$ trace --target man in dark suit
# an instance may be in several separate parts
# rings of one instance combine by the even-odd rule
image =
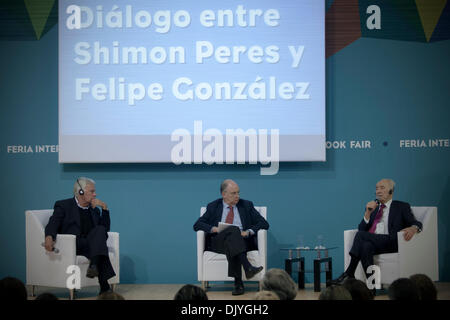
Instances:
[[[251,265],[247,258],[246,251],[257,250],[257,232],[261,229],[268,229],[269,225],[265,219],[258,213],[254,207],[252,202],[240,198],[238,185],[233,180],[226,180],[221,184],[220,191],[223,197],[208,204],[205,214],[198,219],[193,227],[195,231],[201,230],[206,233],[205,250],[216,252],[226,255],[228,263],[228,275],[235,278],[235,286],[232,295],[240,295],[244,293],[244,287],[242,279],[242,272],[241,267],[243,267],[246,274],[247,279],[251,278],[262,270],[263,266],[255,267]],[[218,226],[219,222],[228,223],[234,225],[218,233]]]
[[[47,251],[53,251],[55,241],[57,234],[72,234],[76,236],[76,254],[85,256],[90,260],[90,264],[86,276],[90,278],[98,277],[100,288],[100,293],[106,292],[111,290],[107,280],[116,276],[109,258],[108,249],[106,243],[108,237],[107,233],[110,229],[110,214],[106,203],[96,198],[95,182],[91,179],[82,177],[77,179],[74,185],[74,197],[64,200],[56,201],[53,214],[50,218],[45,230],[45,247]]]
[[[408,203],[394,200],[392,201],[395,184],[393,180],[389,179],[383,179],[376,184],[376,200],[368,202],[366,206],[364,217],[360,224],[351,249],[349,253],[351,257],[350,263],[347,269],[340,277],[330,282],[333,284],[341,284],[348,278],[353,278],[359,261],[361,261],[366,277],[371,276],[367,272],[367,268],[375,263],[373,261],[373,256],[378,254],[398,252],[397,232],[403,231],[404,240],[408,241],[417,233],[421,231],[422,227],[422,223],[416,220]]]

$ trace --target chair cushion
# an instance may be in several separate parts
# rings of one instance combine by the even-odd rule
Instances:
[[[215,252],[209,251],[204,251],[203,259],[204,263],[213,262],[218,262],[220,261],[227,262],[227,260],[225,254],[220,254]],[[254,266],[259,266],[261,265],[259,257],[259,252],[256,250],[251,251],[247,252],[247,256],[250,263]]]
[[[393,263],[398,264],[399,262],[399,254],[398,252],[396,253],[390,253],[382,254],[374,256],[374,263],[378,264],[382,264]]]
[[[221,254],[209,251],[204,251],[203,258],[203,276],[202,281],[231,281],[234,279],[227,276],[228,264],[225,254]],[[260,261],[259,252],[256,250],[247,252],[247,256],[250,263],[254,266],[260,266],[262,265]],[[251,279],[251,281],[260,281],[266,271],[264,270]],[[246,280],[245,274],[243,274],[243,280]]]
[[[379,266],[381,270],[380,279],[382,284],[389,284],[391,283],[400,277],[399,260],[399,253],[388,253],[386,254],[374,255],[374,263]]]

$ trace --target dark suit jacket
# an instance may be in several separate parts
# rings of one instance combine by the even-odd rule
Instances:
[[[390,241],[394,241],[397,242],[397,233],[403,229],[414,225],[418,226],[421,231],[422,227],[422,223],[416,220],[414,216],[408,203],[399,201],[393,200],[390,207],[388,222],[388,229]],[[372,225],[374,221],[379,208],[379,205],[372,213],[369,220],[369,223],[365,223],[364,219],[360,222],[358,229],[360,231],[368,231]]]
[[[64,200],[56,201],[53,214],[50,218],[45,230],[45,236],[51,235],[54,241],[57,234],[72,234],[80,237],[81,227],[79,211],[75,198],[70,198]],[[110,218],[109,211],[105,210],[101,212],[99,208],[90,208],[90,213],[94,227],[99,225],[103,225],[108,233],[110,229]]]
[[[242,225],[244,231],[250,229],[254,230],[255,235],[250,237],[248,244],[249,250],[255,248],[257,235],[258,230],[263,229],[267,230],[269,226],[268,222],[264,219],[254,207],[253,202],[241,199],[236,205],[238,209]],[[206,249],[210,250],[210,242],[211,236],[218,235],[209,233],[214,225],[216,228],[221,220],[223,211],[223,199],[221,198],[208,204],[206,212],[197,220],[193,227],[195,232],[201,230],[206,232]]]
[[[244,231],[250,229],[251,229],[256,233],[261,229],[266,229],[270,228],[268,222],[264,219],[254,207],[253,203],[244,199],[240,199],[236,205],[238,209],[242,225]],[[223,211],[223,200],[224,199],[220,198],[208,204],[206,212],[196,222],[193,227],[195,231],[202,230],[209,234],[212,227],[216,226],[216,228],[221,220]]]

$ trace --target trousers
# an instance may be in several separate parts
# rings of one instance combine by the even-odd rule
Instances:
[[[368,267],[374,264],[373,260],[373,256],[378,254],[387,253],[398,252],[398,245],[396,239],[392,239],[389,235],[384,235],[371,233],[366,231],[358,231],[355,236],[352,247],[350,251],[350,255],[358,260],[360,260],[365,273]]]
[[[228,276],[240,279],[242,278],[242,264],[240,259],[240,255],[248,251],[257,249],[256,242],[256,236],[251,236],[247,238],[242,238],[240,228],[233,226],[224,230],[211,238],[211,250],[217,253],[225,254],[228,262]]]
[[[77,255],[81,255],[96,263],[99,273],[98,277],[100,283],[108,280],[116,275],[112,266],[111,262],[109,258],[109,254],[107,246],[107,239],[108,237],[105,226],[100,225],[91,229],[86,237],[80,237],[82,236],[76,238]]]

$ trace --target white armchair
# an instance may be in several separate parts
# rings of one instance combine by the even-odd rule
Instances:
[[[55,247],[60,252],[47,252],[42,245],[45,238],[45,228],[54,210],[30,210],[25,211],[26,219],[26,284],[32,287],[33,294],[36,286],[42,286],[63,288],[67,288],[66,282],[70,274],[66,273],[68,267],[72,265],[76,265],[80,267],[81,272],[80,287],[94,286],[98,285],[98,278],[92,279],[85,277],[89,263],[86,257],[76,255],[76,244],[75,235],[58,234],[56,240]],[[108,232],[108,237],[107,244],[109,251],[109,256],[116,275],[116,276],[108,280],[114,290],[114,285],[119,283],[120,279],[119,250],[119,234],[116,232]],[[70,290],[70,299],[74,299],[73,290]]]
[[[393,253],[374,255],[374,264],[380,266],[381,276],[381,284],[390,284],[397,279],[403,277],[407,277],[419,273],[427,275],[433,281],[439,281],[438,266],[438,235],[437,212],[437,207],[412,207],[412,211],[416,219],[423,224],[422,232],[418,233],[409,241],[405,241],[403,237],[403,232],[397,232],[398,242],[398,253]],[[352,246],[357,230],[346,230],[344,233],[344,253],[345,269],[347,269],[351,259],[349,252]],[[356,278],[364,281],[367,280],[360,262],[355,273]]]
[[[228,276],[228,263],[225,255],[209,251],[205,251],[205,231],[197,231],[197,257],[198,279],[202,284],[202,288],[206,290],[209,281],[233,281],[234,279]],[[245,272],[242,272],[244,281],[256,281],[261,282],[264,275],[267,269],[267,230],[259,230],[257,234],[258,246],[258,250],[255,250],[247,252],[247,256],[250,263],[254,266],[263,266],[263,270],[252,278],[250,280],[245,278]],[[267,216],[267,207],[254,207],[266,220]],[[200,217],[206,212],[206,207],[202,207],[200,211]]]

